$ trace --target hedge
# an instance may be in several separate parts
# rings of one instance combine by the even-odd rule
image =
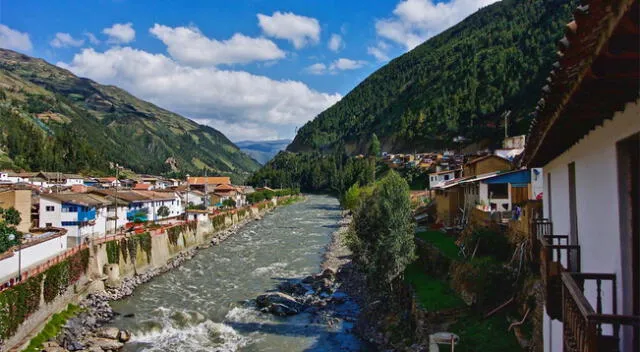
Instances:
[[[24,321],[39,308],[41,294],[43,295],[46,303],[50,303],[59,295],[65,292],[68,287],[79,279],[82,275],[86,273],[89,259],[89,249],[84,249],[61,262],[49,268],[44,272],[36,276],[31,277],[19,284],[0,292],[0,340],[5,340],[13,335]]]

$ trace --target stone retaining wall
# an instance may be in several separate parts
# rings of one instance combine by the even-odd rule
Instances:
[[[278,202],[275,198],[263,204],[249,207],[241,217],[238,211],[232,211],[224,214],[224,224],[217,226],[210,220],[198,222],[195,230],[186,230],[179,233],[177,243],[171,243],[167,229],[150,233],[151,245],[150,257],[138,243],[135,253],[135,260],[119,251],[118,263],[109,263],[107,249],[108,243],[122,241],[123,237],[116,237],[110,241],[89,245],[90,257],[86,275],[73,285],[69,286],[66,292],[58,297],[52,302],[47,305],[42,298],[40,308],[26,319],[15,334],[9,339],[0,343],[0,351],[20,351],[33,335],[43,328],[47,321],[53,314],[63,310],[71,303],[76,304],[89,293],[105,290],[105,282],[120,280],[160,268],[182,253],[190,251],[199,246],[207,244],[216,234],[245,220],[259,219],[266,213],[274,209]],[[128,236],[124,241],[129,241],[136,235]]]

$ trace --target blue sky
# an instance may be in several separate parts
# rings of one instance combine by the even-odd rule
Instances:
[[[442,1],[420,0],[362,1],[307,0],[192,1],[110,0],[84,1],[0,0],[0,46],[41,58],[101,83],[117,85],[144,99],[220,130],[234,140],[260,140],[293,137],[295,129],[337,101],[370,74],[387,62],[495,0],[454,0]]]

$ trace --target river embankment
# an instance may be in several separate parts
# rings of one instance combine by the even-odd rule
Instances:
[[[237,350],[248,351],[361,351],[363,343],[352,334],[353,322],[349,319],[335,319],[334,314],[324,314],[325,308],[314,311],[301,311],[294,315],[281,316],[262,311],[255,297],[275,290],[283,282],[300,282],[322,267],[328,246],[341,218],[341,210],[335,198],[313,195],[304,202],[277,209],[265,216],[263,220],[249,223],[220,245],[200,250],[196,256],[178,268],[138,287],[133,295],[112,303],[113,309],[118,313],[111,325],[131,332],[131,340],[123,346],[124,351],[233,351]],[[340,309],[351,308],[356,315],[358,306],[342,303]]]
[[[72,258],[46,270],[38,281],[44,282],[45,300],[40,295],[40,302],[33,300],[37,307],[19,327],[16,333],[0,347],[1,350],[17,351],[26,347],[30,339],[39,333],[44,326],[48,316],[62,310],[69,304],[76,304],[84,307],[85,312],[91,323],[91,307],[100,305],[102,301],[125,297],[133,293],[134,288],[156,276],[174,269],[193,257],[196,250],[218,244],[245,225],[261,218],[278,205],[278,200],[274,199],[256,205],[212,216],[203,221],[193,222],[154,229],[138,234],[130,234],[102,239],[96,243],[90,242],[81,254],[85,261],[86,269],[78,267],[79,259]],[[69,279],[69,286],[57,286],[53,292],[46,284],[59,276],[68,265],[80,279]],[[293,201],[286,196],[281,204],[289,204]],[[51,343],[50,350],[58,351],[59,347]],[[92,325],[88,331],[97,330]]]

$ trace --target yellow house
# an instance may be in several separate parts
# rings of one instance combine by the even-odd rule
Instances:
[[[28,232],[31,226],[31,190],[2,190],[0,193],[0,208],[7,209],[13,207],[20,213],[21,221],[17,228],[20,232]]]

